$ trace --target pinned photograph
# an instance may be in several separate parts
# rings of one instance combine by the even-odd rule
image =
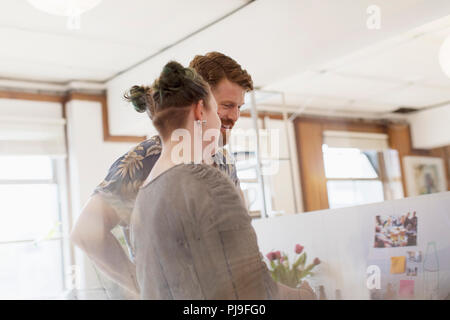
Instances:
[[[394,257],[391,257],[391,262],[390,273],[393,274],[400,274],[405,273],[406,267],[406,257],[404,256],[398,256]]]
[[[414,291],[415,281],[413,280],[400,280],[399,295],[399,297],[404,298],[410,298],[408,299],[414,298]]]
[[[422,251],[407,251],[408,261],[409,262],[419,263],[422,262]]]
[[[412,214],[409,212],[400,216],[386,216],[376,215],[375,228],[374,247],[377,248],[400,247],[409,246],[417,246],[417,228],[418,218],[415,211]],[[421,251],[420,254],[417,258],[421,258]],[[416,253],[413,258],[416,259]]]
[[[406,275],[409,276],[417,276],[418,268],[416,267],[408,267],[407,270]]]

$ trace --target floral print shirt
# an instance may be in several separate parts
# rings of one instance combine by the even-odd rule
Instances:
[[[140,143],[115,161],[110,168],[106,177],[95,189],[93,194],[98,194],[113,207],[119,216],[120,220],[120,225],[126,227],[129,225],[131,214],[133,210],[138,191],[150,172],[160,155],[162,148],[159,136],[153,136],[153,137]],[[214,156],[214,165],[231,179],[236,187],[239,187],[239,181],[236,170],[235,161],[225,149],[221,148]]]

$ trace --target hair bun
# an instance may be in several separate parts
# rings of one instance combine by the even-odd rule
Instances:
[[[146,111],[149,106],[149,97],[151,97],[151,90],[149,87],[143,86],[138,86],[134,85],[124,96],[124,97],[127,101],[131,102],[134,107],[134,109],[138,112],[142,113]]]
[[[160,91],[165,92],[170,91],[168,92],[178,91],[179,88],[184,86],[186,79],[186,72],[187,68],[184,67],[179,63],[175,61],[171,61],[166,64],[161,73],[157,86]]]

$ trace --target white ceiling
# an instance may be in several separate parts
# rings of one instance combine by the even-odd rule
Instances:
[[[321,108],[338,111],[390,112],[400,107],[412,107],[418,109],[450,101],[450,80],[444,73],[439,64],[439,50],[446,37],[450,36],[450,15],[430,23],[341,58],[316,67],[284,80],[268,85],[265,89],[285,92],[287,104],[305,106],[310,109]],[[264,102],[271,104],[270,99]]]
[[[104,81],[139,61],[227,14],[247,2],[247,0],[191,0],[187,1],[171,0],[104,0],[98,6],[82,15],[81,22],[81,30],[71,31],[66,28],[66,18],[47,14],[34,8],[25,0],[0,0],[0,42],[2,46],[0,53],[0,78],[9,78],[58,82],[67,82],[74,80]]]
[[[325,109],[337,111],[388,112],[400,106],[422,107],[450,100],[450,81],[441,71],[437,60],[439,47],[445,37],[450,34],[450,18],[442,18],[450,14],[450,2],[446,0],[421,0],[377,0],[382,12],[382,26],[380,30],[366,29],[367,9],[373,0],[281,0],[256,0],[216,24],[208,25],[249,2],[245,0],[129,0],[103,0],[100,5],[82,16],[82,25],[79,31],[67,31],[65,18],[41,13],[29,5],[26,0],[1,0],[0,8],[0,79],[21,79],[63,83],[74,81],[107,81],[111,123],[115,134],[125,134],[128,129],[118,128],[127,116],[133,122],[135,114],[129,115],[119,106],[124,90],[136,83],[150,83],[169,59],[176,59],[185,64],[196,54],[217,50],[229,54],[247,68],[253,77],[256,85],[265,89],[285,92],[287,104],[295,107],[307,105],[308,109]],[[114,76],[155,53],[155,57],[119,76]],[[158,52],[202,28],[204,30],[166,50]],[[277,104],[269,99],[266,103]]]

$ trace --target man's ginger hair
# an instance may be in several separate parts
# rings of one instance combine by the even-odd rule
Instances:
[[[237,62],[230,57],[218,52],[210,52],[204,55],[198,55],[194,57],[189,66],[197,71],[210,86],[214,89],[221,80],[226,79],[240,86],[247,92],[253,90],[253,82],[251,77],[246,70],[241,67]]]

